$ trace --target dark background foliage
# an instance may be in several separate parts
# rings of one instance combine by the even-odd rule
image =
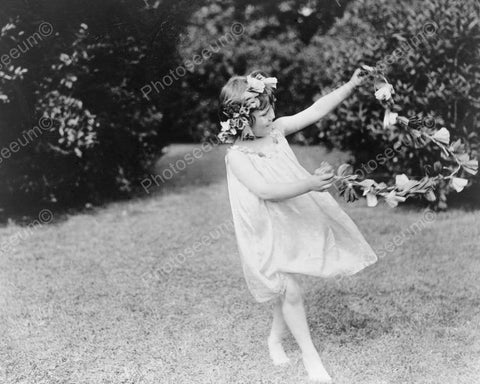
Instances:
[[[108,1],[50,1],[11,3],[4,8],[1,23],[12,27],[1,36],[3,52],[7,52],[38,31],[39,25],[46,22],[51,24],[53,32],[50,36],[37,39],[38,43],[4,69],[0,77],[1,91],[10,101],[0,105],[0,121],[3,146],[22,136],[22,132],[37,125],[42,116],[52,119],[53,126],[8,159],[4,161],[0,170],[2,205],[10,207],[28,203],[39,204],[52,203],[73,205],[88,202],[99,202],[106,198],[128,195],[136,182],[170,139],[161,129],[163,111],[169,108],[169,90],[159,95],[154,102],[146,100],[139,90],[148,80],[168,71],[178,60],[176,36],[180,35],[192,10],[190,3],[176,1],[164,2],[151,9],[142,2]],[[22,76],[12,77],[18,67],[28,70]]]

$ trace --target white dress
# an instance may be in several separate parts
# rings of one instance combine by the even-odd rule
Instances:
[[[249,149],[233,145],[228,148],[225,158],[229,197],[238,249],[245,279],[249,290],[257,302],[266,302],[284,293],[286,286],[285,273],[294,273],[322,277],[331,277],[339,275],[352,275],[377,261],[376,255],[353,221],[342,209],[330,193],[314,191],[282,201],[269,201],[259,198],[237,179],[231,170],[228,159],[231,151],[239,151],[244,155],[245,161],[249,161],[268,183],[291,182],[312,175],[301,166],[281,131],[273,129],[271,135],[279,139],[273,150],[267,153],[255,152]]]

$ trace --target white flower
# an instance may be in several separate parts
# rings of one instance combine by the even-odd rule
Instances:
[[[374,180],[370,179],[366,179],[358,183],[359,184],[364,188],[363,192],[363,196],[366,196],[367,204],[370,207],[374,207],[378,204],[378,200],[376,194],[372,192],[377,184]]]
[[[446,145],[448,145],[450,141],[450,134],[448,130],[444,127],[436,132],[435,132],[435,133],[432,137],[436,140]]]
[[[474,159],[468,159],[468,158],[465,160],[460,160],[461,165],[465,171],[473,175],[475,175],[478,171],[478,160]]]
[[[228,131],[230,128],[230,119],[229,119],[226,121],[220,122],[221,128],[222,126],[221,131]]]
[[[263,78],[262,80],[264,83],[265,84],[271,85],[274,88],[276,88],[277,82],[278,82],[276,77],[269,77],[267,78]]]
[[[264,91],[265,87],[265,85],[263,81],[252,77],[248,75],[247,78],[247,82],[250,90],[254,91],[255,92],[261,93]]]
[[[379,101],[386,100],[384,101],[391,99],[391,96],[394,92],[393,86],[389,83],[383,83],[383,85],[375,92],[375,96]]]
[[[378,201],[378,200],[375,194],[369,192],[366,194],[367,206],[371,207],[375,207],[377,205]]]
[[[386,108],[383,123],[384,130],[390,127],[396,123],[398,115],[398,113],[391,112],[390,109]]]
[[[399,174],[401,175],[396,175],[395,180],[395,181],[396,186],[403,190],[402,186],[403,188],[409,181],[408,177],[404,174]]]
[[[469,180],[462,178],[453,177],[451,183],[452,187],[458,192],[461,192],[467,184]]]

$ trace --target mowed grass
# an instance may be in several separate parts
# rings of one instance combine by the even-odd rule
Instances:
[[[36,228],[8,254],[0,254],[0,301],[1,314],[0,383],[133,383],[230,383],[307,383],[296,343],[290,335],[284,342],[292,361],[290,365],[275,368],[269,361],[266,340],[271,320],[271,304],[254,302],[244,282],[232,224],[225,177],[224,147],[216,147],[165,183],[129,202],[120,202],[75,215],[56,217],[53,224]],[[378,262],[354,276],[338,280],[303,277],[307,311],[314,341],[336,383],[368,384],[443,383],[480,383],[480,211],[456,209],[428,216],[417,208],[402,206],[393,210],[384,204],[369,209],[363,200],[352,204],[340,203],[381,256]],[[324,159],[336,165],[348,157],[341,153],[294,146],[294,150],[307,169],[312,170]],[[172,146],[172,151],[158,163],[158,174],[196,145]],[[6,241],[24,228],[12,223],[0,229],[0,241]],[[385,250],[397,234],[403,236],[399,244]]]

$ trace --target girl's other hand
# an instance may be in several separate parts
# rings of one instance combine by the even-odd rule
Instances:
[[[310,188],[313,191],[322,191],[329,188],[332,184],[334,180],[334,173],[332,172],[327,172],[329,173],[325,173],[315,174],[311,175],[310,182],[311,183]]]
[[[359,85],[363,84],[368,76],[364,74],[365,72],[366,71],[360,68],[357,68],[354,72],[349,82],[355,87],[359,86]]]

